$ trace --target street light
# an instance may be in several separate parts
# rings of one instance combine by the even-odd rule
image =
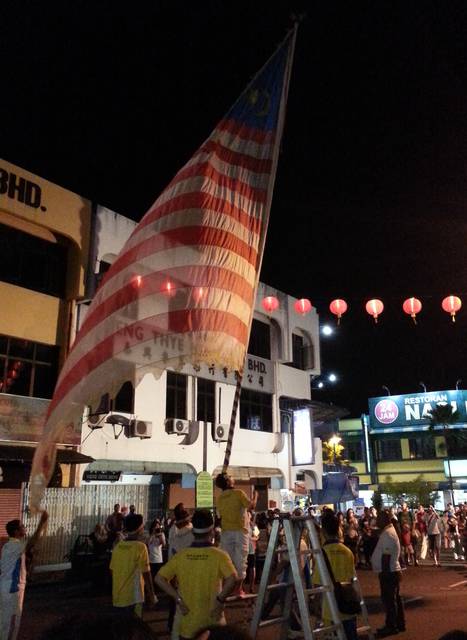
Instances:
[[[321,330],[323,335],[328,336],[332,335],[334,333],[334,329],[329,325],[324,325]]]
[[[333,464],[336,465],[336,458],[337,454],[336,449],[338,445],[339,445],[341,441],[341,437],[337,435],[333,435],[328,441],[328,446],[332,447],[333,455]]]
[[[336,374],[332,373],[328,375],[328,380],[331,382],[335,382],[337,381],[337,377]]]

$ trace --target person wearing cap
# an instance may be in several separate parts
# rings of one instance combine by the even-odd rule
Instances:
[[[183,503],[178,503],[174,509],[174,515],[175,521],[170,529],[168,539],[169,555],[169,559],[176,553],[182,549],[189,547],[194,540],[192,530],[192,526],[189,513],[184,507]]]
[[[216,478],[215,485],[223,491],[217,498],[217,510],[221,519],[221,548],[228,553],[237,571],[239,579],[237,590],[242,595],[242,583],[246,576],[246,568],[249,544],[248,521],[247,509],[255,511],[258,494],[255,490],[253,499],[249,499],[243,491],[234,488],[234,479],[228,475],[220,473]]]
[[[237,573],[227,553],[213,545],[214,523],[212,514],[207,510],[196,510],[192,518],[194,541],[190,547],[178,551],[160,570],[155,579],[157,586],[168,594],[177,604],[178,631],[181,639],[193,638],[200,629],[212,624],[225,624],[224,610],[225,600],[235,587],[237,580]],[[178,589],[173,588],[171,582],[176,577]]]
[[[154,591],[150,568],[147,546],[138,539],[143,529],[143,517],[139,514],[132,514],[126,518],[126,538],[116,544],[113,550],[110,565],[112,576],[112,601],[114,607],[134,612],[140,618],[142,614],[142,606],[145,600],[145,586],[146,588],[146,597],[148,605],[155,605],[157,601]]]

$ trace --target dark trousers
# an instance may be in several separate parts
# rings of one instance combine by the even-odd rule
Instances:
[[[357,619],[354,617],[350,619],[343,620],[343,626],[345,635],[347,640],[358,640],[357,625]]]
[[[403,605],[400,594],[401,571],[394,572],[383,572],[379,573],[379,578],[382,602],[386,612],[386,627],[402,630],[405,629],[405,621]]]

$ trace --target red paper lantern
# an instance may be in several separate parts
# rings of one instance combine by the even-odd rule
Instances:
[[[133,285],[134,287],[139,288],[142,286],[143,280],[142,276],[141,275],[137,275],[132,278]]]
[[[263,309],[269,313],[271,313],[278,309],[279,305],[279,300],[274,296],[266,296],[262,301],[262,305]]]
[[[378,316],[382,313],[384,309],[384,305],[382,301],[378,299],[372,299],[367,302],[365,307],[368,314],[372,316],[377,324],[378,321]]]
[[[311,311],[312,307],[310,300],[304,298],[298,300],[294,303],[294,307],[296,312],[302,315],[305,315]]]
[[[442,306],[443,310],[450,314],[454,323],[455,321],[455,317],[456,313],[461,309],[462,303],[460,298],[456,296],[450,295],[443,299]]]
[[[347,311],[348,307],[347,303],[342,299],[334,299],[330,304],[329,308],[332,313],[337,316],[337,323],[339,326],[341,316]]]
[[[403,311],[407,314],[411,316],[415,324],[417,324],[416,319],[416,315],[420,312],[422,308],[422,304],[420,300],[416,298],[412,297],[405,300],[403,304]]]
[[[166,296],[171,297],[175,296],[176,294],[175,284],[172,281],[168,280],[163,283],[162,287],[162,291]]]

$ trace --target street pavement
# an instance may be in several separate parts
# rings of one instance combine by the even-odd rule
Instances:
[[[401,592],[406,604],[407,632],[397,634],[398,640],[436,640],[448,631],[456,628],[467,631],[467,563],[448,561],[439,569],[428,562],[419,567],[409,567],[403,573]],[[91,582],[70,582],[62,572],[48,576],[48,580],[44,581],[44,576],[38,576],[28,585],[19,640],[35,640],[59,621],[68,620],[75,615],[85,615],[90,612],[111,610],[110,595],[96,593]],[[369,570],[359,570],[358,575],[370,616],[370,623],[374,630],[384,624],[384,615],[379,598],[378,576]],[[167,600],[162,596],[156,609],[145,611],[144,618],[154,632],[155,637],[165,640],[169,637],[166,629],[167,611]],[[227,616],[228,621],[248,626],[251,616],[251,604],[239,602],[229,606]],[[261,629],[259,640],[272,640],[278,637],[278,627]]]

